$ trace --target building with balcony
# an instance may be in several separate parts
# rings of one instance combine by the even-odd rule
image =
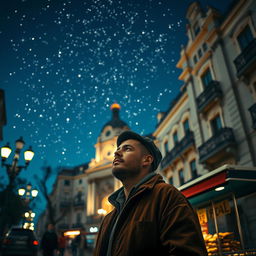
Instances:
[[[255,25],[256,17],[255,9],[256,5],[255,1],[238,0],[233,2],[227,13],[223,15],[215,9],[210,7],[205,11],[197,1],[189,5],[186,16],[188,21],[187,28],[188,43],[182,47],[177,67],[181,69],[179,79],[183,81],[181,89],[181,95],[171,103],[167,111],[158,114],[158,125],[153,133],[163,154],[160,171],[168,182],[179,188],[190,201],[201,216],[202,229],[207,235],[215,233],[219,238],[219,233],[228,231],[236,236],[242,249],[249,248],[256,245],[253,231],[249,234],[241,227],[245,225],[244,220],[248,221],[252,227],[256,228],[256,225],[251,216],[256,214],[255,210],[249,210],[250,206],[256,199],[256,190],[252,182],[255,178],[256,154],[256,132],[255,128],[256,112],[256,74],[255,47],[256,29]],[[219,208],[225,205],[229,210],[219,213]],[[224,252],[219,243],[216,247],[216,252]],[[229,225],[233,221],[235,225]]]

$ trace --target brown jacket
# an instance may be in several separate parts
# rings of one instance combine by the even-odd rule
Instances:
[[[162,256],[166,255],[175,256],[206,256],[207,254],[198,219],[193,209],[186,199],[174,186],[166,184],[163,180],[161,176],[157,174],[139,187],[135,194],[128,198],[120,214],[116,208],[105,217],[99,231],[94,256],[106,256],[107,252],[108,242],[113,223],[116,222],[115,231],[112,245],[111,256],[140,256],[149,255]]]

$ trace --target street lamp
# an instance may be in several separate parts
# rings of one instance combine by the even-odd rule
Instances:
[[[23,149],[25,142],[24,142],[22,137],[20,137],[15,143],[16,145],[15,154],[12,161],[12,164],[6,164],[5,162],[6,160],[9,156],[12,150],[11,149],[9,143],[8,143],[4,146],[1,148],[2,166],[5,166],[10,180],[10,184],[9,182],[10,187],[12,186],[15,178],[24,167],[25,170],[28,166],[31,160],[33,159],[34,153],[31,146],[24,152],[25,166],[18,166],[18,162],[20,157],[21,150]]]
[[[28,201],[32,198],[32,199],[36,197],[38,194],[38,190],[36,189],[32,189],[32,186],[29,182],[26,186],[26,188],[20,188],[18,189],[18,193],[20,196],[24,196],[25,194],[25,200],[29,200]]]

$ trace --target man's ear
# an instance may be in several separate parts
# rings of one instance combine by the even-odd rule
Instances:
[[[143,166],[151,166],[151,165],[153,162],[153,156],[151,155],[145,155],[143,159]]]

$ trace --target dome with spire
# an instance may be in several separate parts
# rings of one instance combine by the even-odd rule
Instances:
[[[119,113],[121,108],[119,104],[117,103],[113,103],[110,108],[112,112],[112,116],[111,120],[106,123],[103,127],[101,131],[101,135],[106,139],[112,134],[114,136],[110,136],[112,137],[118,135],[124,130],[130,129],[129,128],[129,126],[124,121],[120,119]]]

